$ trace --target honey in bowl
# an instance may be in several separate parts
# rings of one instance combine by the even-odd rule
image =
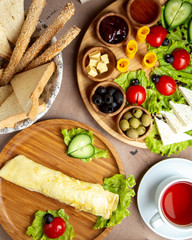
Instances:
[[[158,0],[135,0],[131,1],[131,0],[128,2],[128,6],[127,9],[129,18],[137,25],[143,26],[144,25],[152,26],[153,25],[157,22],[160,16],[161,12],[161,6]]]

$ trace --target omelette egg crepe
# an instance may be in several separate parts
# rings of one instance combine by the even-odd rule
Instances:
[[[58,200],[61,202],[74,207],[78,210],[82,210],[104,218],[108,219],[112,216],[112,211],[116,210],[119,199],[119,195],[103,189],[103,187],[99,184],[95,184],[81,181],[70,177],[60,172],[46,167],[33,161],[22,155],[19,155],[6,163],[0,171],[0,177],[6,180],[25,188],[29,190],[38,192],[44,194],[45,196],[53,198]]]

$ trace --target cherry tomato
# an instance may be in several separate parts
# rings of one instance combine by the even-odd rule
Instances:
[[[168,76],[161,76],[159,81],[156,83],[156,87],[159,92],[163,95],[168,96],[172,95],[176,90],[176,83],[173,78],[172,78]]]
[[[173,57],[174,55],[174,60],[172,64],[173,67],[177,70],[182,70],[186,68],[189,64],[190,60],[190,56],[188,52],[184,49],[180,48],[175,49],[172,53]]]
[[[156,25],[150,28],[150,32],[147,36],[146,39],[147,43],[148,43],[153,47],[157,47],[161,46],[163,42],[167,35],[167,32],[165,28],[159,25]]]
[[[140,105],[145,101],[146,97],[146,93],[145,88],[140,85],[133,85],[135,86],[131,86],[127,89],[126,96],[127,101],[131,104],[135,104],[135,103],[139,105]]]
[[[57,238],[58,238],[63,235],[66,229],[66,225],[65,221],[61,218],[59,217],[55,217],[52,222],[48,224],[44,224],[44,232],[47,237],[52,239]]]

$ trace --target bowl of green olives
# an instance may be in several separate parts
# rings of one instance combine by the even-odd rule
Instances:
[[[134,141],[138,141],[142,140],[147,137],[147,136],[151,130],[152,126],[152,118],[149,112],[144,108],[140,106],[135,105],[131,105],[124,108],[119,114],[117,118],[117,127],[118,131],[121,135],[129,140]]]
[[[111,81],[105,81],[97,84],[92,90],[90,94],[90,101],[91,105],[96,112],[102,115],[106,116],[110,116],[110,117],[118,114],[124,107],[126,103],[126,96],[124,90],[118,84]]]

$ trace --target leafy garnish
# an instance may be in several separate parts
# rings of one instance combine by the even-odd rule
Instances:
[[[59,209],[61,210],[54,210],[42,211],[40,210],[35,213],[35,218],[33,222],[32,221],[32,225],[27,228],[26,234],[32,237],[33,240],[50,240],[44,233],[43,229],[44,223],[44,215],[48,213],[52,214],[55,217],[60,217],[65,220],[66,226],[66,230],[63,235],[58,238],[54,239],[57,240],[71,240],[76,237],[76,235],[72,226],[72,225],[69,224],[68,219],[69,221],[69,216],[65,214],[64,209]]]
[[[86,134],[91,137],[92,143],[93,145],[94,143],[94,139],[93,134],[90,130],[88,131],[84,129],[80,128],[73,128],[69,130],[67,129],[62,129],[62,133],[64,138],[65,145],[66,143],[67,147],[73,138],[75,136],[79,134]],[[95,148],[95,152],[93,156],[91,158],[81,159],[82,161],[87,163],[93,159],[102,158],[109,158],[107,150],[104,150],[97,148],[94,146]]]
[[[135,193],[133,189],[131,189],[136,183],[133,175],[131,175],[126,179],[125,175],[119,174],[117,174],[112,177],[104,179],[103,187],[104,189],[114,193],[119,194],[119,202],[116,210],[115,211],[114,210],[110,219],[105,219],[102,217],[97,217],[97,220],[95,226],[94,224],[94,229],[99,229],[104,227],[107,228],[114,226],[121,223],[122,219],[130,215],[130,211],[127,209],[130,205],[131,201],[131,197],[135,197]]]

